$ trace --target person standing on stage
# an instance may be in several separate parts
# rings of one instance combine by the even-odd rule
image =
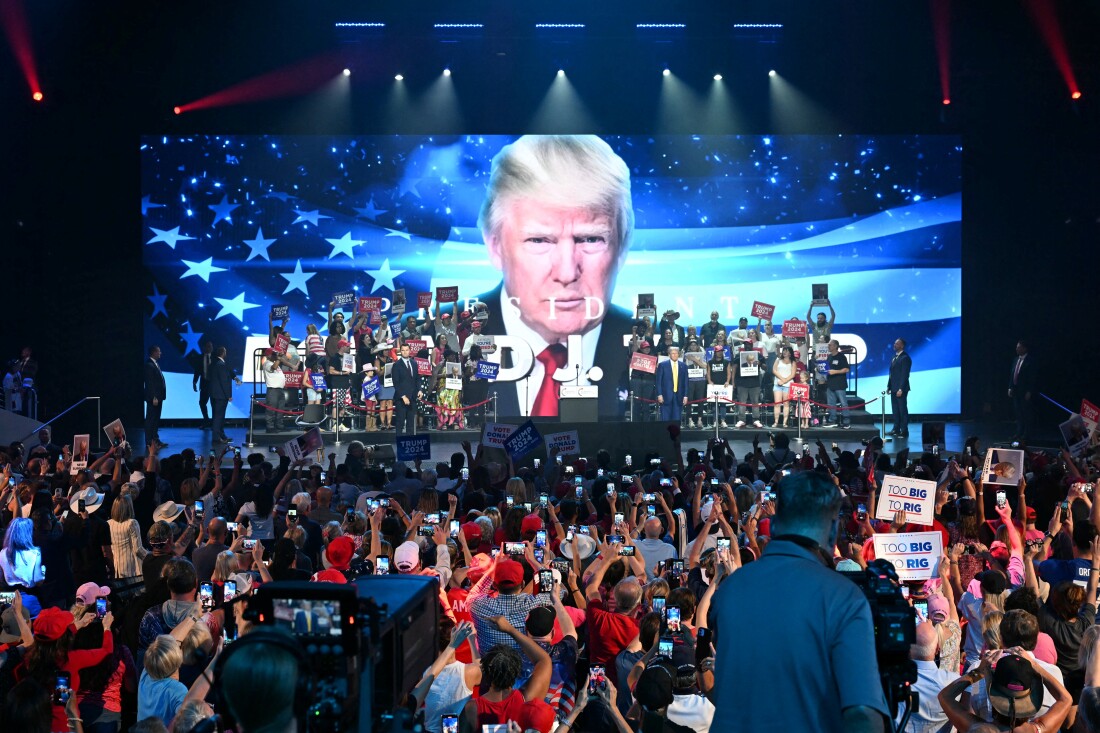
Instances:
[[[392,368],[393,397],[396,421],[396,435],[403,435],[414,434],[417,408],[417,401],[423,397],[423,393],[419,388],[419,380],[416,367],[410,356],[410,348],[408,344],[401,344],[400,349],[400,357]]]
[[[816,321],[811,320],[813,305],[808,308],[806,321],[810,323],[810,331],[812,338],[811,345],[818,343],[828,342],[831,338],[836,315],[830,301],[826,301],[826,304],[829,309],[829,316],[827,320],[824,312],[818,312]]]
[[[199,405],[202,417],[201,429],[206,429],[210,427],[210,419],[208,409],[208,405],[210,401],[209,390],[209,372],[213,359],[213,343],[209,340],[203,340],[202,345],[202,353],[193,362],[194,373],[193,378],[193,390],[199,393]],[[274,339],[271,344],[274,345]]]
[[[1017,427],[1013,440],[1026,441],[1029,435],[1032,418],[1032,405],[1031,398],[1035,383],[1034,359],[1029,357],[1028,344],[1020,338],[1016,346],[1017,357],[1014,361],[1010,377],[1008,396],[1012,398]]]
[[[670,346],[668,352],[669,360],[659,364],[656,373],[657,399],[660,406],[660,419],[663,421],[680,422],[682,409],[687,404],[688,382],[688,369],[680,360],[680,349],[676,346]]]
[[[828,342],[827,379],[826,385],[829,410],[828,422],[823,427],[837,426],[843,429],[847,429],[851,427],[846,394],[849,365],[846,357],[839,349],[839,344],[835,339]]]
[[[910,387],[909,379],[912,363],[911,358],[906,349],[907,344],[904,339],[899,338],[894,343],[895,354],[890,364],[887,388],[890,394],[892,410],[894,417],[894,425],[890,435],[898,437],[908,437],[908,415],[907,398]]]
[[[225,361],[226,351],[225,346],[218,346],[214,351],[215,358],[212,363],[209,373],[210,377],[210,395],[213,417],[212,442],[230,443],[230,438],[224,433],[224,422],[228,404],[232,399],[232,392],[233,382],[240,383],[240,379],[236,377],[232,370]]]
[[[147,445],[151,446],[155,444],[166,448],[166,443],[160,441],[158,431],[163,402],[166,397],[166,383],[158,362],[161,356],[161,350],[158,346],[154,346],[149,349],[148,358],[145,364],[145,398],[146,406],[145,437]]]

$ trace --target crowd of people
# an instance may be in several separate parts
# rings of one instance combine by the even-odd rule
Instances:
[[[189,730],[209,715],[210,669],[232,638],[249,627],[234,599],[269,581],[345,582],[374,574],[418,574],[439,578],[439,655],[406,701],[431,731],[476,731],[497,723],[525,730],[709,730],[716,719],[738,730],[880,730],[894,714],[880,687],[870,611],[857,586],[836,571],[860,572],[874,559],[874,535],[917,531],[903,513],[875,521],[877,488],[888,474],[931,480],[937,484],[933,527],[946,549],[930,579],[905,583],[918,623],[911,656],[917,666],[919,699],[906,730],[1031,730],[1100,730],[1100,634],[1093,633],[1100,562],[1100,505],[1091,494],[1100,459],[1031,453],[1015,494],[1001,502],[981,479],[983,448],[975,437],[961,456],[887,454],[877,438],[857,451],[792,445],[785,432],[739,456],[721,439],[685,453],[673,429],[669,448],[630,456],[552,457],[534,470],[470,445],[434,466],[380,465],[368,447],[352,442],[342,463],[332,453],[326,465],[227,450],[208,458],[186,450],[164,457],[158,444],[136,459],[122,443],[73,473],[68,448],[11,446],[3,453],[3,625],[0,672],[4,717],[17,730]]]

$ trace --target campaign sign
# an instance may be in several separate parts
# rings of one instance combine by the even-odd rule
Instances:
[[[291,342],[289,337],[285,332],[277,334],[273,348],[276,353],[285,355]]]
[[[306,465],[311,465],[323,458],[323,440],[319,428],[315,427],[299,436],[288,441],[284,446],[284,452],[293,462],[304,461]]]
[[[396,436],[396,457],[398,461],[407,461],[426,460],[430,459],[430,436],[427,434],[417,434],[419,435],[401,436]]]
[[[393,291],[393,296],[391,306],[391,313],[397,316],[402,315],[406,309],[406,296],[404,288]]]
[[[271,320],[281,320],[289,318],[289,305],[275,305],[271,307],[270,316]]]
[[[417,305],[418,309],[427,309],[431,307],[432,296],[430,292],[417,292]]]
[[[500,368],[500,366],[491,362],[483,361],[478,361],[475,376],[481,379],[491,380],[496,378]]]
[[[304,372],[300,371],[289,371],[284,373],[285,381],[284,387],[298,389],[303,386]]]
[[[353,291],[341,291],[333,294],[332,299],[333,305],[335,309],[350,308],[356,303],[356,293]]]
[[[808,401],[810,397],[810,385],[794,382],[790,383],[789,397],[791,401],[801,402]]]
[[[314,391],[324,391],[327,387],[324,375],[319,373],[311,373],[310,378]]]
[[[382,297],[360,297],[358,299],[357,312],[362,313],[377,312],[381,310],[382,302]]]
[[[733,400],[733,389],[732,385],[719,385],[709,384],[707,387],[707,400],[714,402],[721,400],[719,399]]]
[[[344,372],[350,373],[355,371],[355,355],[348,353],[350,354],[342,354],[341,369]]]
[[[922,532],[879,534],[874,535],[874,550],[876,559],[885,559],[893,564],[901,581],[927,580],[938,575],[938,565],[942,552],[942,534],[937,531]]]
[[[376,376],[363,382],[363,396],[364,400],[370,399],[381,390],[381,385],[380,380]]]
[[[442,303],[457,302],[458,298],[458,286],[451,286],[449,287],[438,287],[436,290],[436,298],[437,302]]]
[[[751,316],[764,320],[771,321],[774,315],[775,307],[776,306],[757,301],[754,301],[751,312]]]
[[[406,339],[402,342],[409,346],[411,354],[417,354],[422,350],[428,348],[428,342],[424,339]]]
[[[520,459],[542,444],[542,438],[532,421],[530,419],[516,429],[504,442],[503,447],[513,459]]]
[[[504,444],[507,438],[513,434],[517,429],[515,425],[500,423],[486,423],[483,429],[481,440],[481,444],[486,447],[504,448]]]
[[[807,337],[808,331],[808,325],[806,321],[795,319],[783,321],[782,334],[788,338],[803,339]]]
[[[1081,405],[1079,413],[1083,419],[1091,423],[1100,423],[1100,407],[1098,407],[1086,399],[1083,399]]]
[[[630,369],[648,373],[655,373],[657,366],[658,360],[655,355],[648,354],[644,354],[640,352],[634,352],[631,357]]]
[[[494,336],[482,335],[470,335],[468,338],[473,344],[479,347],[483,355],[496,353],[497,349]]]
[[[576,430],[548,434],[545,438],[547,454],[552,456],[552,450],[556,448],[559,455],[580,455],[578,433]]]
[[[1024,473],[1024,455],[1022,450],[995,448],[987,449],[982,474],[982,481],[986,484],[996,484],[1000,486],[1017,486]]]
[[[432,366],[428,359],[415,357],[412,359],[416,365],[418,376],[432,376]]]
[[[936,492],[936,482],[891,475],[887,475],[883,479],[875,514],[876,519],[893,520],[895,512],[904,511],[908,523],[932,527]]]

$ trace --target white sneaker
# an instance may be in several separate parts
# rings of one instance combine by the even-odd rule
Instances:
[[[739,420],[735,425],[734,427],[737,428],[742,428],[747,424],[743,421]]]
[[[721,421],[720,426],[722,428],[729,428],[725,420]]]
[[[694,420],[689,420],[688,423],[688,427],[693,429],[696,428],[696,424]]]
[[[753,421],[753,426],[757,428],[761,428],[763,427],[762,423],[758,420]]]

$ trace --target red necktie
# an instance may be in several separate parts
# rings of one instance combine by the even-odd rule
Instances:
[[[558,403],[561,383],[554,379],[553,376],[557,369],[564,367],[568,352],[563,344],[550,344],[535,357],[541,363],[544,369],[544,377],[535,399],[531,412],[531,416],[546,416],[555,417],[559,415],[559,408]]]

